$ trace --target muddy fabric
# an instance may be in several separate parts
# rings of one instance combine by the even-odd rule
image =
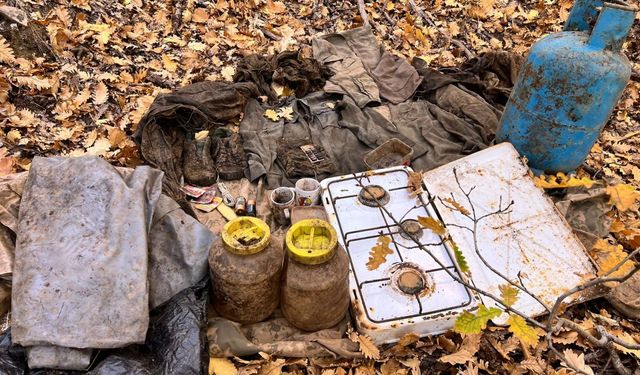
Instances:
[[[611,210],[611,206],[607,203],[609,199],[604,188],[589,188],[579,187],[579,188],[569,188],[567,194],[561,197],[554,197],[555,205],[571,226],[573,230],[586,249],[591,249],[597,240],[603,238],[609,234],[612,219],[607,215]]]
[[[244,326],[234,322],[218,317],[210,317],[207,333],[209,344],[209,350],[212,356],[220,357],[243,356],[251,355],[263,352],[273,355],[298,358],[313,357],[358,358],[362,356],[358,349],[358,345],[348,339],[344,338],[349,318],[344,319],[334,327],[314,332],[308,332],[302,331],[290,325],[277,309],[272,317],[263,322]]]
[[[503,51],[486,53],[467,62],[458,68],[442,68],[438,70],[429,67],[427,62],[419,58],[413,58],[412,65],[424,79],[416,91],[415,98],[429,99],[431,92],[450,84],[457,84],[483,97],[487,102],[501,110],[508,100],[512,88],[517,78],[520,67],[523,61],[523,56]]]
[[[219,178],[223,180],[232,180],[241,179],[244,175],[244,171],[247,166],[247,156],[244,150],[244,143],[242,137],[236,133],[228,133],[223,136],[216,136],[214,133],[214,149],[213,153],[218,173]]]
[[[215,183],[217,179],[216,167],[211,152],[211,138],[208,136],[201,140],[197,140],[188,136],[184,142],[184,147],[182,163],[182,168],[184,179],[187,184],[199,186],[209,186]]]
[[[23,375],[27,373],[33,375],[140,375],[163,374],[198,375],[207,374],[208,352],[206,345],[206,303],[208,298],[207,287],[209,281],[207,277],[195,285],[182,291],[165,303],[151,311],[149,327],[144,345],[132,345],[119,349],[101,350],[99,355],[93,357],[90,371],[57,371],[44,369],[27,371],[26,354],[23,348],[12,345],[11,333],[10,329],[0,334],[0,373],[10,375]]]
[[[322,175],[330,175],[334,174],[337,168],[334,162],[329,156],[322,146],[318,144],[310,144],[308,140],[285,139],[278,141],[277,155],[284,169],[286,177],[290,179],[297,179],[305,177],[312,177],[316,178]],[[318,158],[318,162],[312,162],[301,147],[310,146],[314,149],[312,156]]]
[[[254,54],[246,57],[238,62],[234,78],[235,82],[254,82],[262,95],[267,96],[270,102],[277,101],[278,96],[271,87],[272,82],[287,87],[294,91],[296,97],[302,97],[312,92],[320,90],[331,75],[330,69],[314,59],[304,58],[299,51],[286,51],[270,56],[266,56]]]
[[[278,186],[292,186],[294,182],[287,178],[284,166],[278,156],[278,142],[288,139],[321,145],[332,160],[339,161],[335,163],[336,167],[335,174],[346,174],[367,169],[363,161],[364,155],[390,138],[398,138],[416,149],[414,156],[421,156],[424,152],[421,142],[406,136],[375,107],[362,109],[348,96],[327,94],[323,92],[317,92],[286,104],[292,106],[294,113],[292,120],[279,119],[276,123],[264,117],[264,111],[268,108],[253,100],[248,102],[240,129],[240,133],[245,141],[245,149],[249,159],[247,176],[252,182],[266,175],[266,188],[272,189]],[[321,174],[316,177],[322,180],[330,174]]]
[[[215,237],[213,233],[195,219],[184,212],[177,203],[167,196],[162,195],[159,199],[155,209],[153,220],[149,235],[149,304],[152,309],[162,304],[182,290],[195,284],[207,275],[208,267],[207,256]]]
[[[14,342],[24,346],[47,345],[75,348],[104,348],[117,347],[144,341],[148,324],[147,251],[148,234],[155,205],[160,195],[162,172],[144,166],[136,168],[129,178],[123,178],[117,170],[102,159],[95,157],[65,158],[37,158],[33,160],[21,200],[15,252],[15,263],[13,275],[12,322]]]
[[[241,83],[211,82],[207,81],[192,84],[179,89],[171,93],[158,95],[148,111],[138,125],[134,138],[139,145],[143,158],[152,166],[165,172],[165,177],[163,183],[163,192],[178,202],[184,210],[193,215],[193,211],[186,201],[184,193],[180,189],[180,184],[183,177],[183,154],[185,137],[198,131],[224,125],[231,120],[236,119],[243,111],[247,98],[259,96],[257,88],[253,83]]]
[[[336,74],[331,80],[332,88],[339,87],[352,97],[357,104],[361,107],[372,101],[378,101],[378,96],[383,99],[396,104],[404,101],[410,98],[422,80],[418,73],[405,59],[388,53],[377,42],[370,27],[362,27],[338,33],[330,34],[312,40],[314,58],[328,65]]]
[[[73,349],[54,346],[35,346],[27,348],[27,358],[29,369],[48,368],[64,370],[74,370],[85,369],[89,367],[92,353],[92,349]]]

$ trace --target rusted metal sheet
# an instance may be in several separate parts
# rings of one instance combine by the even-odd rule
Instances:
[[[448,231],[468,261],[472,280],[477,287],[500,297],[500,286],[508,283],[483,263],[481,256],[493,268],[513,282],[523,285],[547,305],[552,305],[556,298],[569,289],[580,284],[596,271],[590,258],[568,224],[548,197],[534,184],[527,167],[511,144],[502,143],[428,172],[424,175],[424,182],[429,194],[441,198],[452,198],[477,217],[508,208],[505,213],[492,215],[480,221],[476,231],[477,253],[472,232],[461,227],[473,228],[473,221],[441,199],[435,199],[436,206]],[[545,313],[545,307],[525,293],[519,292],[519,299],[513,307],[530,316],[535,316]],[[487,306],[501,306],[489,298],[482,296],[482,302]],[[469,203],[462,190],[470,193],[469,197],[473,206]],[[499,323],[505,321],[503,316],[493,321]]]

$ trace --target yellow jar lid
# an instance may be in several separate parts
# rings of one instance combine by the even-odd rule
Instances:
[[[298,222],[289,229],[286,234],[286,244],[288,252],[292,259],[304,264],[312,265],[324,263],[333,257],[337,244],[337,235],[335,230],[328,222],[317,219],[306,219]]]
[[[221,234],[224,246],[229,251],[241,255],[249,255],[257,253],[263,250],[269,245],[270,237],[270,230],[267,224],[263,221],[257,218],[251,217],[239,217],[228,222],[223,228]]]

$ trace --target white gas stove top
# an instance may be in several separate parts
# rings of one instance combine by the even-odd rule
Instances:
[[[472,310],[477,304],[471,291],[453,279],[449,273],[462,277],[453,259],[452,253],[442,242],[441,238],[430,230],[423,229],[413,233],[413,237],[430,252],[425,252],[398,227],[397,222],[408,228],[417,227],[417,217],[436,217],[435,212],[425,195],[411,196],[409,189],[409,173],[411,169],[407,167],[396,167],[376,171],[322,180],[323,203],[329,215],[330,221],[338,233],[340,242],[346,248],[351,262],[350,275],[351,298],[359,331],[369,334],[379,343],[395,341],[407,333],[441,333],[451,328],[457,315],[464,310]],[[369,270],[366,265],[371,251],[380,235],[388,236],[392,241],[389,246],[393,251],[377,269]],[[377,198],[383,209],[363,190],[363,185],[378,192]]]

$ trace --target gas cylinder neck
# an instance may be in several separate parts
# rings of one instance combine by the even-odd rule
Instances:
[[[588,42],[589,45],[595,48],[605,50],[619,51],[621,48],[633,24],[635,18],[636,8],[630,6],[610,3],[605,3],[603,8],[599,15]]]
[[[599,8],[604,5],[604,0],[576,0],[571,10],[567,20],[564,26],[564,31],[583,31],[588,32],[592,30],[598,16]]]

